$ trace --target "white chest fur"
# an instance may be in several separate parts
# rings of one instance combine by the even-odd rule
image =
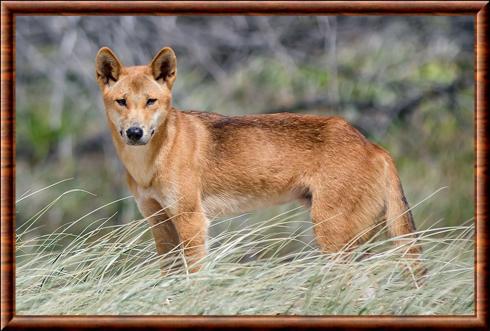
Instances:
[[[149,185],[154,174],[154,168],[148,152],[148,146],[128,146],[130,145],[124,147],[120,153],[121,159],[126,169],[138,185],[145,186]]]

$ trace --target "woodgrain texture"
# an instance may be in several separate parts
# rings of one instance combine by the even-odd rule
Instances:
[[[476,271],[475,275],[477,311],[477,315],[486,325],[488,330],[489,323],[488,306],[488,240],[489,234],[487,201],[486,192],[488,192],[488,171],[487,167],[488,151],[489,147],[487,139],[488,123],[488,100],[490,92],[488,86],[489,54],[488,49],[489,27],[489,3],[476,14],[475,27],[476,34],[475,41],[476,64],[475,68],[476,96],[475,105],[476,109],[475,114],[475,134],[476,160],[475,169],[476,229],[476,248],[475,252],[476,256]]]
[[[487,1],[164,1],[139,1],[135,2],[125,1],[74,1],[70,2],[56,1],[11,1],[7,6],[17,14],[33,14],[37,15],[58,14],[68,15],[91,14],[99,15],[104,14],[128,14],[177,15],[194,14],[207,15],[211,14],[218,15],[258,15],[291,14],[297,15],[342,14],[370,15],[377,14],[404,14],[408,15],[421,14],[469,15],[475,14]]]
[[[361,329],[371,328],[382,329],[452,329],[489,329],[487,297],[488,275],[488,235],[486,190],[487,191],[487,167],[488,145],[486,136],[488,104],[488,70],[489,66],[488,51],[489,24],[488,1],[340,1],[277,1],[230,1],[226,2],[210,1],[179,1],[162,2],[150,1],[124,2],[106,1],[102,2],[88,1],[82,2],[4,1],[1,5],[1,206],[1,328],[10,330],[37,329],[178,329],[187,328],[208,329],[251,328],[270,329],[285,328],[318,329],[322,328]],[[475,316],[401,317],[373,316],[366,317],[348,316],[338,317],[264,316],[250,317],[146,316],[15,316],[15,262],[14,257],[15,245],[15,205],[14,201],[15,191],[15,106],[14,102],[15,70],[15,15],[121,15],[125,14],[139,15],[149,14],[154,15],[275,15],[279,14],[296,15],[319,15],[324,14],[347,15],[372,15],[376,14],[415,15],[425,14],[434,15],[473,15],[475,19],[475,40],[476,62],[475,74],[476,90],[475,135],[476,161],[475,170],[476,222],[476,289],[477,307]]]
[[[15,283],[15,263],[14,259],[15,253],[15,224],[14,220],[15,210],[15,201],[14,203],[15,190],[14,186],[15,180],[15,104],[14,85],[15,87],[14,68],[15,49],[14,32],[15,31],[13,16],[2,4],[1,13],[1,150],[1,166],[0,170],[1,190],[1,263],[1,329],[5,326],[8,320],[10,320],[14,314],[15,307],[14,297],[15,293],[14,289]]]

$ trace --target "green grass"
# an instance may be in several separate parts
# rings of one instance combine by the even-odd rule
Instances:
[[[42,314],[124,314],[257,315],[293,314],[298,315],[404,315],[473,314],[475,305],[474,288],[474,232],[473,221],[461,226],[434,228],[418,232],[418,242],[424,246],[423,262],[428,271],[423,282],[417,283],[409,270],[410,262],[403,254],[409,244],[395,250],[391,239],[374,240],[355,249],[347,258],[341,254],[324,255],[319,252],[314,243],[303,243],[303,231],[290,232],[290,222],[306,218],[306,211],[293,209],[257,224],[244,223],[244,228],[232,229],[228,224],[241,221],[230,219],[212,222],[212,226],[222,229],[210,239],[209,255],[202,261],[203,269],[193,274],[186,273],[180,255],[172,254],[161,260],[156,256],[148,225],[144,219],[109,227],[110,217],[89,220],[95,213],[84,215],[76,221],[68,223],[49,235],[36,235],[35,229],[46,209],[17,229],[16,302],[17,313],[33,315]],[[165,274],[161,276],[159,265],[164,262],[177,264],[181,267],[167,268]],[[84,223],[86,231],[79,233],[70,232],[77,224]],[[288,247],[297,245],[300,241],[302,249],[291,251]]]

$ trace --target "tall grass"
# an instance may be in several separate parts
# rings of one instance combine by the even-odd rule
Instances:
[[[377,314],[403,315],[474,314],[474,228],[472,222],[461,226],[434,228],[418,232],[418,242],[424,247],[423,262],[428,270],[423,281],[418,283],[409,271],[410,261],[404,256],[407,246],[396,248],[392,243],[396,238],[371,241],[353,250],[346,259],[346,254],[321,255],[313,242],[300,245],[302,249],[292,252],[285,248],[302,240],[302,232],[291,233],[289,223],[307,216],[305,210],[293,209],[257,224],[248,224],[236,230],[227,229],[226,224],[239,221],[230,219],[213,222],[211,226],[225,229],[210,239],[209,254],[201,263],[203,267],[199,272],[190,274],[185,271],[182,257],[177,251],[162,258],[157,257],[146,220],[142,219],[121,225],[109,226],[110,217],[87,221],[91,213],[63,226],[49,235],[35,235],[33,230],[46,209],[18,228],[17,235],[16,288],[16,306],[18,314],[143,314],[238,315],[281,314],[314,315],[354,315]],[[76,234],[70,231],[79,222],[85,222],[87,231]],[[161,275],[160,267],[163,263],[166,267]]]

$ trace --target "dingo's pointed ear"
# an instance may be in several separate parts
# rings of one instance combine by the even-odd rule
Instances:
[[[96,56],[96,76],[97,80],[101,86],[107,85],[108,87],[112,83],[116,82],[119,78],[120,73],[123,66],[117,57],[112,50],[107,47],[102,47],[98,52]]]
[[[177,70],[176,66],[177,64],[176,57],[174,52],[170,47],[166,47],[161,49],[153,59],[150,64],[151,71],[154,78],[157,82],[167,84],[168,88],[171,89],[176,78],[176,74]]]

